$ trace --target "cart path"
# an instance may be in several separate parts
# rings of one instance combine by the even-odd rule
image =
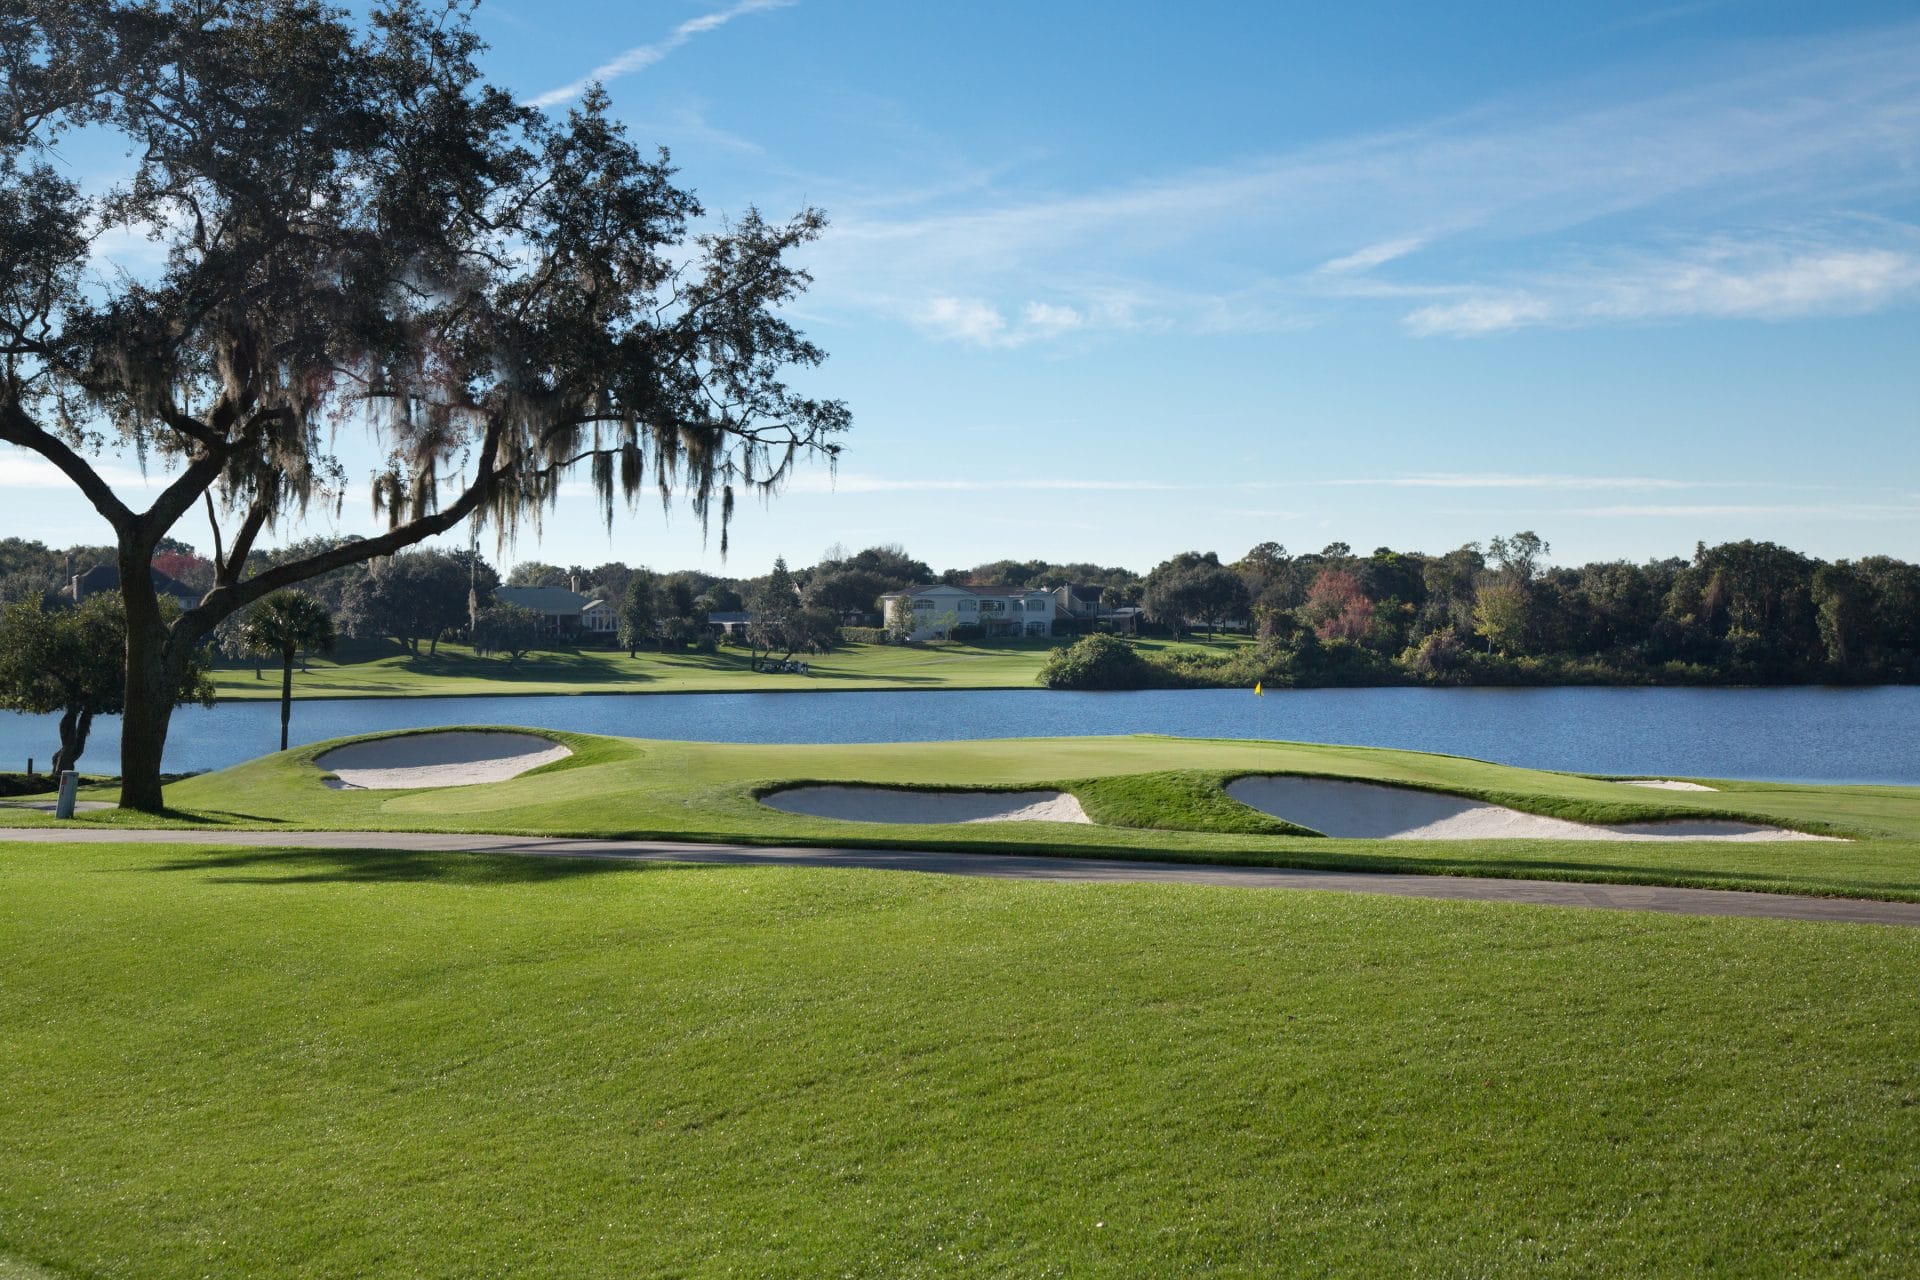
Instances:
[[[396,832],[126,830],[39,828],[0,829],[0,840],[39,843],[101,843],[182,844],[328,850],[454,852],[613,860],[851,868],[1040,881],[1108,883],[1165,883],[1238,888],[1323,890],[1427,898],[1745,918],[1920,926],[1920,904],[1693,888],[1083,858],[930,851],[745,846],[665,841]]]

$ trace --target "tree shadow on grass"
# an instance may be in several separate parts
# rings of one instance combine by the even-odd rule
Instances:
[[[248,824],[264,827],[289,826],[291,819],[271,815],[212,809],[184,810],[167,807],[154,814],[116,809],[97,810],[81,814],[76,820],[92,830],[111,830],[117,827],[142,829],[152,827],[154,818],[189,827],[229,828]]]
[[[474,886],[519,886],[576,880],[596,875],[664,870],[723,869],[710,864],[567,857],[532,857],[509,854],[368,850],[267,849],[263,847],[177,857],[145,867],[145,871],[199,873],[209,883],[246,884],[432,884]],[[251,871],[255,874],[215,874]]]
[[[845,682],[856,681],[870,685],[937,685],[945,682],[938,676],[885,673],[866,673],[854,671],[837,671],[814,669],[807,675],[795,675],[795,691],[805,691],[808,682]]]
[[[1837,878],[1818,866],[1750,869],[1676,863],[1587,861],[1569,858],[1458,856],[1422,856],[1325,850],[1317,840],[1314,847],[1245,861],[1247,865],[1273,865],[1298,869],[1385,874],[1412,874],[1595,883],[1691,886],[1832,896],[1868,896],[1910,901],[1920,898],[1920,883],[1913,879]],[[1170,862],[1195,863],[1224,861],[1183,852],[1165,855]],[[1126,858],[1152,857],[1128,850],[1115,856]]]

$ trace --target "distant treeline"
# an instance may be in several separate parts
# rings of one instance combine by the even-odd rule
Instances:
[[[1641,684],[1910,683],[1920,680],[1920,568],[1885,556],[1827,563],[1766,541],[1697,546],[1693,558],[1548,567],[1548,544],[1529,531],[1433,556],[1381,548],[1363,557],[1341,543],[1298,557],[1269,542],[1225,566],[1211,553],[1190,553],[1165,562],[1146,577],[1143,595],[1147,616],[1174,630],[1246,628],[1259,642],[1229,653],[1141,657],[1130,678],[1147,684],[1346,686],[1378,684]],[[1065,687],[1094,677],[1074,675],[1064,660],[1050,678]]]
[[[1526,531],[1435,555],[1382,548],[1361,556],[1341,542],[1301,555],[1268,541],[1227,563],[1211,552],[1183,552],[1143,575],[1122,567],[1008,559],[939,573],[898,546],[829,550],[814,565],[795,568],[781,590],[851,626],[880,622],[879,595],[926,582],[989,586],[1098,588],[1098,614],[1071,625],[1182,634],[1198,631],[1243,633],[1258,641],[1229,651],[1143,659],[1130,667],[1134,683],[1271,685],[1494,684],[1912,683],[1920,680],[1920,567],[1882,556],[1827,563],[1766,541],[1699,545],[1691,558],[1551,567],[1546,541]],[[407,649],[464,633],[471,606],[486,607],[502,577],[483,557],[421,549],[304,584],[348,635],[389,637]],[[614,560],[593,567],[521,562],[504,579],[511,585],[572,587],[647,620],[644,639],[666,648],[697,642],[710,612],[737,612],[765,600],[769,577],[730,578],[693,570],[654,572]],[[113,555],[105,546],[50,550],[38,542],[0,538],[0,601],[38,596]],[[196,589],[211,586],[211,565],[186,544],[167,542],[154,566]],[[252,571],[317,548],[311,542],[254,554]]]

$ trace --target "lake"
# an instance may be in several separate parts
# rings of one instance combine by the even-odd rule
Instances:
[[[1523,766],[1582,772],[1920,785],[1920,687],[1869,688],[1659,689],[1351,689],[1272,692],[1261,698],[1242,690],[1070,693],[1039,690],[625,695],[327,700],[294,703],[291,737],[295,744],[378,730],[458,724],[507,724],[626,736],[707,741],[825,743],[1147,733],[1175,736],[1274,739],[1395,747],[1457,754]],[[278,744],[277,702],[231,702],[176,711],[165,766],[179,772],[220,768],[274,750]],[[0,768],[22,769],[30,755],[43,770],[57,744],[56,717],[0,713]],[[119,721],[98,721],[82,763],[91,770],[117,772]]]

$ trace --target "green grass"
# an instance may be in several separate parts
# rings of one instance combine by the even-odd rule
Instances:
[[[1354,747],[1142,737],[1041,739],[855,746],[703,744],[552,734],[573,746],[573,757],[498,786],[396,792],[328,791],[311,760],[330,744],[317,744],[169,785],[174,824],[307,829],[465,831],[852,846],[887,845],[951,849],[1702,886],[1920,901],[1920,789],[1722,782],[1715,793],[1653,792],[1592,778],[1507,767],[1450,756]],[[1288,772],[1383,781],[1455,792],[1567,818],[1610,821],[1692,816],[1730,816],[1850,837],[1847,843],[1762,843],[1542,841],[1338,841],[1299,835],[1223,794],[1226,779],[1258,772]],[[769,789],[806,780],[916,787],[1064,787],[1077,793],[1101,825],[1013,824],[896,827],[780,814],[757,800]],[[86,826],[153,825],[151,818],[108,811],[75,819]],[[0,810],[0,825],[49,825],[47,815]]]
[[[644,652],[630,660],[624,651],[591,650],[527,655],[511,668],[503,657],[478,658],[467,646],[442,644],[437,657],[403,655],[390,643],[357,643],[344,650],[338,662],[315,658],[294,680],[295,697],[371,697],[800,690],[988,688],[1031,687],[1051,645],[1043,642],[1012,641],[983,645],[947,644],[920,646],[847,645],[831,654],[807,657],[809,676],[754,673],[746,650],[728,647],[714,654]],[[215,674],[216,691],[222,699],[278,698],[280,685],[273,669],[256,680],[250,667],[223,669]]]
[[[1271,1275],[1642,1276],[1901,1275],[1920,1267],[1920,1103],[1911,1069],[1920,1027],[1920,931],[1164,886],[1067,886],[777,868],[682,868],[458,856],[0,844],[0,1275],[115,1276]]]
[[[295,698],[853,690],[1032,688],[1049,651],[1066,640],[1005,640],[977,644],[949,643],[908,646],[851,644],[824,655],[803,656],[810,668],[808,676],[753,673],[747,651],[728,646],[715,654],[643,652],[630,660],[624,651],[592,650],[529,654],[511,667],[503,656],[480,658],[466,645],[440,644],[437,656],[404,654],[387,641],[345,641],[336,659],[314,658],[293,677]],[[278,668],[241,664],[224,666],[213,675],[221,699],[278,699]],[[1150,640],[1138,642],[1145,651],[1227,651],[1249,643],[1242,638],[1197,639],[1182,641]]]

